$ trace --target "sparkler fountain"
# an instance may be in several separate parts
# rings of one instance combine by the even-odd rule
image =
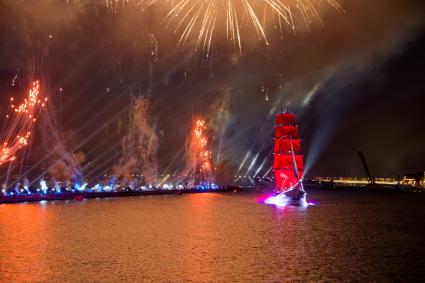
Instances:
[[[3,188],[8,186],[9,178],[15,167],[18,154],[24,155],[25,151],[24,149],[30,144],[30,140],[35,124],[47,101],[47,98],[42,98],[40,95],[40,82],[37,80],[32,82],[27,96],[20,105],[15,105],[15,98],[11,97],[4,122],[0,134],[0,166],[8,164],[7,174],[6,172]],[[21,170],[23,165],[21,162]]]
[[[150,112],[151,106],[148,96],[133,96],[131,106],[129,113],[128,133],[122,139],[121,144],[123,153],[118,164],[113,167],[113,174],[122,178],[123,185],[128,186],[133,181],[132,178],[135,173],[140,176],[143,176],[144,182],[147,185],[153,185],[157,184],[158,170],[158,159],[157,155],[158,149],[158,137],[154,128],[150,125],[148,120]]]
[[[187,139],[186,146],[186,161],[185,168],[182,174],[188,187],[194,187],[211,188],[215,186],[214,183],[211,160],[211,153],[208,149],[208,139],[205,132],[206,130],[206,121],[200,118],[195,118],[192,122],[190,133]]]
[[[71,180],[79,182],[83,179],[80,163],[84,158],[84,154],[80,152],[73,152],[66,142],[65,133],[62,125],[61,112],[58,106],[60,103],[59,99],[60,97],[52,93],[46,105],[46,111],[43,112],[40,125],[44,146],[48,153],[49,153],[47,157],[49,166],[47,172],[54,178],[53,182],[57,191],[58,184],[56,182],[63,184]]]

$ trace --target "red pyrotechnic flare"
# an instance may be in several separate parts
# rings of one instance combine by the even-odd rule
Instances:
[[[198,140],[200,150],[198,158],[199,158],[200,170],[202,175],[207,176],[208,176],[211,171],[211,163],[210,161],[211,157],[211,153],[207,148],[208,140],[204,133],[206,129],[205,122],[205,121],[200,119],[196,121],[196,124],[194,132]]]
[[[187,140],[186,147],[186,162],[184,171],[182,173],[182,177],[188,180],[188,185],[193,187],[196,183],[203,182],[212,182],[213,180],[211,160],[211,153],[208,149],[208,139],[206,133],[206,122],[202,119],[198,118],[193,120],[190,132]]]
[[[33,82],[27,96],[20,105],[16,106],[12,103],[16,100],[12,97],[10,100],[10,105],[8,113],[6,115],[6,120],[4,124],[4,128],[1,132],[0,141],[1,139],[0,152],[0,166],[6,163],[15,161],[17,152],[28,145],[31,134],[38,116],[41,110],[45,105],[47,98],[40,98],[40,83],[38,80]]]

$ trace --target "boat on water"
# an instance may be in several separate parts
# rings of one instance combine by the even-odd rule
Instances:
[[[293,188],[293,189],[286,191],[283,193],[286,197],[290,198],[295,201],[300,200],[306,197],[306,193],[304,189],[298,188]]]
[[[275,177],[276,184],[275,191],[271,201],[275,204],[305,205],[306,201],[306,193],[302,183],[303,171],[304,173],[303,156],[301,153],[301,140],[299,134],[298,127],[296,123],[296,115],[288,110],[285,112],[282,111],[276,116],[274,142],[274,159],[273,170]]]

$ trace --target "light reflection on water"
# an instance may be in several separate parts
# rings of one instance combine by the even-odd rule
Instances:
[[[0,206],[1,222],[0,237],[2,246],[0,256],[1,266],[0,270],[3,275],[9,271],[14,271],[13,280],[18,282],[39,281],[43,279],[43,273],[50,273],[50,268],[45,251],[48,244],[50,235],[46,230],[47,221],[44,209],[38,205],[30,204],[17,204],[9,207],[5,205]]]
[[[291,198],[286,196],[285,194],[281,193],[282,194],[274,195],[267,195],[259,197],[259,201],[260,203],[264,203],[269,205],[273,205],[279,208],[283,208],[289,206],[294,206],[302,208],[305,208],[309,206],[315,205],[316,203],[307,200],[307,196],[298,200],[294,200]]]
[[[356,281],[414,280],[423,279],[418,265],[423,261],[425,241],[420,232],[425,225],[424,198],[416,195],[397,195],[358,193],[336,193],[320,192],[309,194],[310,198],[318,201],[320,205],[305,207],[288,206],[278,207],[257,203],[258,194],[196,194],[177,196],[156,196],[87,200],[83,202],[54,202],[7,205],[0,205],[0,281],[14,282],[89,281],[202,281],[206,282],[231,281],[278,282],[292,280],[321,281]]]

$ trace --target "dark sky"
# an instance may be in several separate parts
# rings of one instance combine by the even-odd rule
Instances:
[[[236,171],[247,153],[251,152],[240,172],[246,174],[252,162],[251,174],[265,161],[263,173],[271,166],[271,151],[274,114],[287,105],[297,114],[303,140],[303,149],[308,176],[347,176],[364,175],[356,151],[361,148],[366,154],[373,174],[377,176],[396,176],[425,169],[425,113],[424,55],[425,45],[425,2],[418,0],[340,0],[344,12],[326,8],[321,11],[323,25],[313,24],[309,31],[301,27],[296,34],[267,31],[271,44],[267,47],[248,27],[243,30],[243,48],[241,56],[218,32],[212,44],[212,50],[208,58],[201,52],[194,52],[192,43],[178,47],[178,36],[169,28],[165,28],[158,10],[143,11],[131,4],[114,12],[106,9],[102,1],[30,0],[22,1],[0,0],[0,80],[1,110],[3,112],[6,98],[23,90],[32,75],[50,84],[52,94],[63,88],[62,107],[64,128],[75,132],[78,147],[87,154],[87,159],[103,169],[113,165],[120,154],[120,138],[125,129],[125,119],[131,95],[150,95],[153,105],[151,121],[161,134],[159,154],[161,171],[171,172],[180,168],[183,157],[182,152],[191,114],[202,115],[209,119],[211,140],[214,156],[222,162],[228,159]],[[14,75],[18,73],[18,84],[11,86]]]

